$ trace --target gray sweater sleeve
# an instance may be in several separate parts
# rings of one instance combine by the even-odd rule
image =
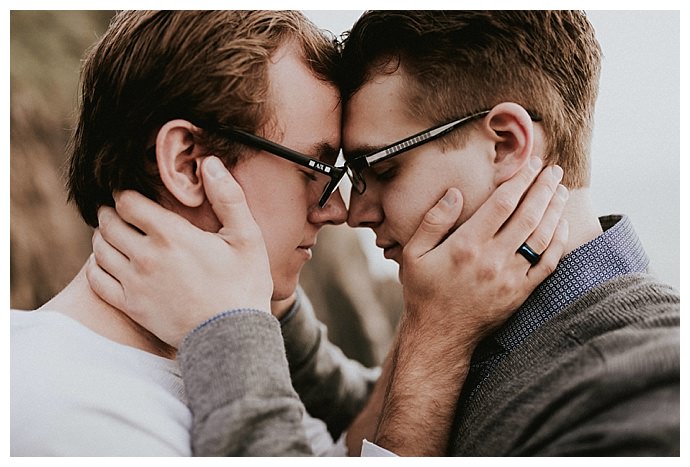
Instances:
[[[298,301],[281,324],[293,386],[303,402],[309,414],[324,421],[335,440],[350,424],[366,403],[380,372],[380,368],[370,369],[345,356],[342,351],[328,340],[327,329],[315,316],[311,302],[301,289],[298,289]]]
[[[311,449],[307,441],[302,422],[303,406],[292,387],[278,321],[268,313],[251,310],[235,310],[217,316],[188,335],[180,347],[178,356],[189,404],[193,417],[191,434],[193,455],[200,456],[291,456],[311,455]]]

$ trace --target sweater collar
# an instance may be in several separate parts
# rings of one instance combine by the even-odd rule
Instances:
[[[595,287],[617,277],[629,274],[646,272],[649,265],[649,260],[635,231],[630,220],[627,216],[612,215],[599,218],[603,233],[594,239],[572,251],[563,258],[552,275],[539,285],[526,301],[506,323],[494,335],[495,342],[505,350],[510,351],[522,343],[528,336],[549,319]]]

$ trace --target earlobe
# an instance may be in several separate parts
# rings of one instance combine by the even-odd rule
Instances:
[[[156,139],[156,158],[161,180],[167,189],[179,202],[188,207],[198,207],[205,201],[205,194],[200,173],[201,161],[205,155],[205,151],[199,146],[193,133],[198,130],[193,124],[184,120],[172,120],[163,125],[158,132]]]
[[[534,130],[533,123],[527,111],[520,105],[513,103],[501,103],[494,107],[486,118],[485,122],[495,141],[495,155],[494,160],[496,185],[506,181],[519,171],[531,156],[534,142]]]

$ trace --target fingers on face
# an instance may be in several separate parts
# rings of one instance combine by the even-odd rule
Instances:
[[[564,254],[568,238],[568,223],[565,219],[561,219],[558,223],[551,241],[546,249],[541,255],[540,261],[529,269],[527,275],[529,282],[535,286],[544,281],[550,275],[554,272],[560,260]],[[524,258],[519,258],[525,261]]]
[[[559,184],[563,173],[562,169],[556,165],[544,169],[527,193],[512,217],[505,225],[499,234],[506,247],[516,250],[525,241],[534,252],[539,254],[544,251],[550,242],[559,220],[564,210],[568,195],[567,189]]]
[[[503,183],[495,190],[487,200],[466,223],[477,231],[480,236],[485,237],[489,236],[493,237],[513,214],[521,199],[539,173],[543,161],[537,157],[532,157],[529,163],[524,165],[516,175]]]
[[[568,191],[564,186],[558,185],[539,223],[527,239],[526,242],[532,250],[539,254],[543,253],[551,243],[560,222],[568,197]]]
[[[420,225],[404,249],[404,256],[412,258],[419,258],[440,244],[446,237],[457,221],[462,210],[462,197],[460,191],[456,188],[450,188],[445,194],[443,198],[436,203],[425,215]]]
[[[216,215],[223,226],[221,230],[223,235],[237,241],[244,239],[256,238],[258,228],[250,211],[242,188],[221,162],[216,157],[209,157],[204,161],[202,166],[206,195]]]

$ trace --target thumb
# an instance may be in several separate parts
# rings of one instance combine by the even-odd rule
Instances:
[[[214,156],[209,156],[203,160],[201,169],[204,189],[214,212],[223,226],[219,232],[225,236],[230,233],[229,228],[236,234],[231,237],[239,237],[247,229],[252,230],[250,226],[256,226],[255,222],[247,204],[242,188],[218,158]]]
[[[420,225],[409,241],[405,248],[405,255],[414,258],[418,258],[424,255],[441,243],[455,224],[462,210],[463,204],[463,200],[460,191],[456,188],[449,188],[443,198],[436,203],[425,215]]]

